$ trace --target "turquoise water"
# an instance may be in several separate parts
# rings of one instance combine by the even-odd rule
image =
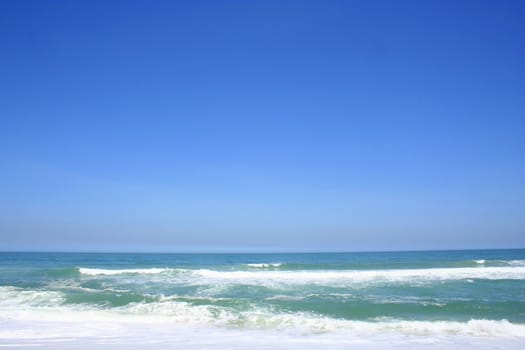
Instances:
[[[525,250],[473,250],[467,251],[278,254],[153,254],[77,253],[0,253],[0,313],[53,310],[70,314],[86,312],[138,317],[157,317],[168,322],[183,323],[194,322],[236,328],[284,328],[305,327],[313,331],[325,331],[357,324],[392,325],[421,320],[426,326],[434,324],[451,324],[450,332],[457,332],[460,326],[474,320],[505,322],[518,325],[525,324]]]

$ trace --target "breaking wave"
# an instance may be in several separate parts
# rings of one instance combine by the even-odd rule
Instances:
[[[525,266],[517,265],[516,266],[492,267],[448,268],[371,270],[298,270],[288,271],[262,269],[262,265],[259,270],[244,270],[228,271],[205,269],[182,269],[160,268],[134,269],[108,269],[78,268],[80,274],[88,276],[146,275],[163,275],[165,280],[174,283],[180,282],[192,285],[212,284],[221,283],[269,286],[277,284],[295,285],[300,284],[315,284],[346,285],[362,283],[409,283],[456,280],[516,280],[525,279]]]
[[[324,333],[344,331],[362,334],[374,334],[388,332],[415,335],[444,334],[480,336],[525,336],[525,325],[511,323],[504,319],[500,320],[473,319],[467,322],[445,321],[415,321],[392,319],[382,319],[366,321],[347,320],[324,317],[309,313],[295,312],[281,312],[268,308],[253,306],[243,311],[212,305],[193,305],[189,303],[168,298],[163,301],[147,303],[138,302],[112,308],[102,308],[87,304],[75,305],[62,305],[63,298],[59,292],[28,291],[12,287],[0,287],[0,305],[3,311],[0,318],[16,319],[28,321],[36,320],[40,321],[83,322],[114,322],[174,323],[188,325],[204,325],[244,329],[295,330],[303,332]]]
[[[283,265],[282,263],[250,263],[248,264],[245,265],[251,268],[277,268]]]
[[[79,268],[79,273],[86,275],[110,275],[133,274],[157,274],[172,271],[172,269],[164,268],[155,268],[133,269],[107,269],[85,268]]]

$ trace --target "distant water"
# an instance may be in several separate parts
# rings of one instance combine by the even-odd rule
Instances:
[[[66,322],[84,322],[116,326],[128,322],[167,325],[173,330],[189,327],[212,329],[218,334],[238,334],[255,331],[259,334],[300,334],[302,339],[336,339],[360,335],[401,337],[465,337],[494,340],[511,339],[521,345],[525,339],[525,250],[482,250],[470,251],[292,254],[170,254],[0,253],[0,346],[42,337],[44,324],[59,338],[61,328],[55,324]],[[92,334],[100,334],[102,327]]]

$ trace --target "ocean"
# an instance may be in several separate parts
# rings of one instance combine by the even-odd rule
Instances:
[[[269,349],[430,348],[440,349],[463,348],[525,349],[525,250],[470,250],[456,251],[260,254],[44,253],[0,253],[0,348],[98,349],[109,348],[201,349],[210,348],[233,349],[259,348]]]

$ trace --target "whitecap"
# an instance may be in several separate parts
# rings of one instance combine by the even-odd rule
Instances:
[[[81,274],[88,275],[109,275],[132,274],[158,274],[166,272],[172,271],[172,269],[164,268],[156,268],[134,269],[108,269],[86,268],[80,267],[78,269]]]
[[[276,268],[282,266],[282,263],[250,263],[245,265],[252,268],[267,268],[271,267]]]
[[[489,267],[479,268],[473,267],[471,268],[442,268],[420,269],[374,270],[369,270],[309,271],[305,270],[299,271],[221,271],[204,269],[194,270],[191,273],[194,279],[193,283],[214,284],[220,282],[269,286],[274,286],[278,284],[309,284],[352,285],[358,283],[414,283],[438,281],[480,279],[494,280],[513,279],[525,279],[525,267]]]

